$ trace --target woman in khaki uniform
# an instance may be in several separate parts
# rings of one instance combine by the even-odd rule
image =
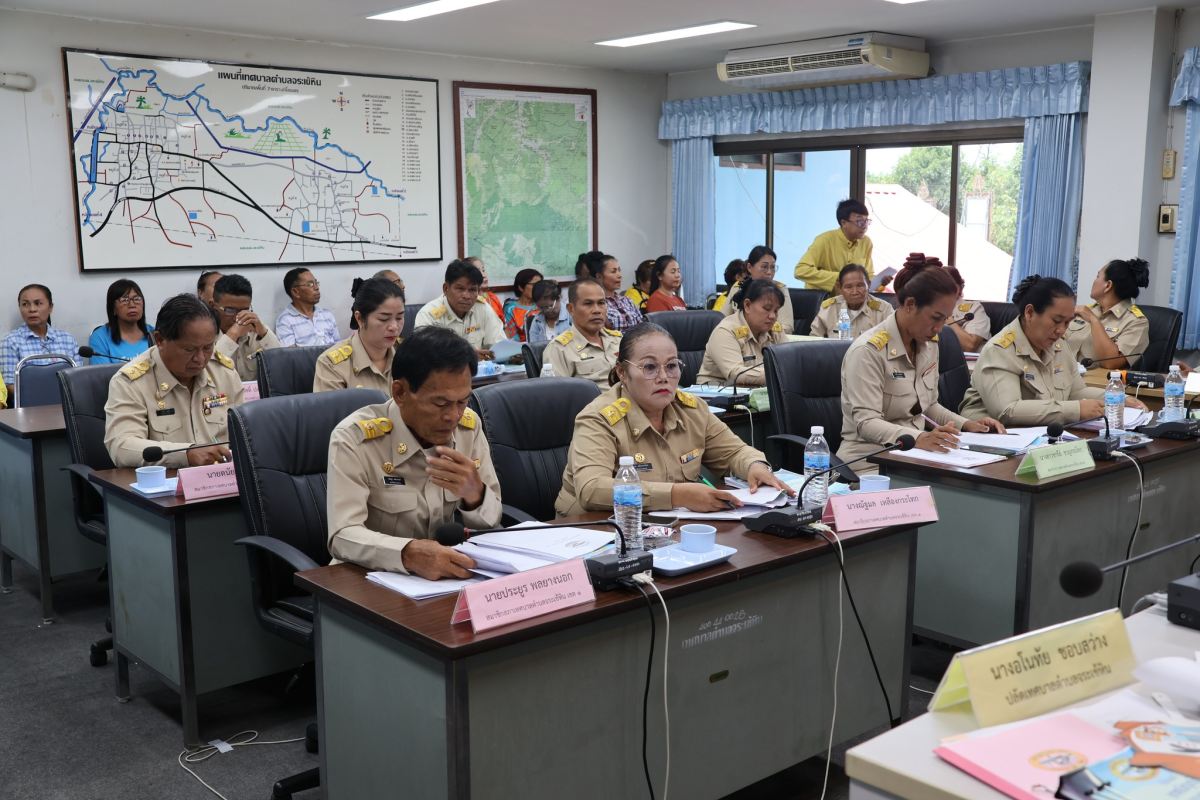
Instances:
[[[1137,365],[1140,359],[1131,357],[1143,353],[1149,342],[1149,324],[1142,312],[1132,301],[1140,294],[1140,288],[1148,287],[1149,273],[1147,262],[1140,258],[1125,260],[1114,260],[1101,268],[1091,288],[1090,296],[1095,302],[1086,306],[1080,305],[1075,308],[1076,318],[1070,323],[1064,338],[1079,362],[1086,358],[1103,360],[1099,366],[1107,370],[1116,370]]]
[[[792,492],[774,476],[764,454],[744,443],[698,399],[677,389],[682,366],[674,340],[661,326],[643,322],[623,334],[611,388],[583,409],[577,417],[561,491],[555,505],[558,516],[613,509],[613,479],[621,456],[633,456],[642,480],[643,509],[654,511],[683,506],[701,512],[728,510],[727,501],[740,505],[731,495],[698,482],[702,464],[720,477],[730,473],[749,482],[751,489],[766,485]]]
[[[853,460],[894,442],[904,434],[915,436],[917,448],[944,453],[957,447],[957,431],[1004,432],[1004,426],[990,417],[971,422],[938,403],[939,347],[936,340],[957,299],[957,287],[944,268],[933,266],[905,266],[895,277],[894,285],[900,305],[894,314],[850,344],[842,365],[842,443],[837,454],[842,461]],[[857,474],[873,473],[878,467],[862,462],[852,466]],[[926,416],[938,424],[932,431],[925,432]]]
[[[811,331],[812,336],[836,339],[838,335],[838,320],[842,310],[848,309],[851,319],[851,339],[856,339],[863,333],[877,326],[894,313],[891,305],[870,296],[868,290],[870,280],[864,267],[858,264],[847,264],[839,273],[837,285],[840,294],[824,301],[812,324]]]
[[[746,261],[748,278],[750,281],[764,279],[771,281],[781,290],[784,300],[779,312],[779,321],[783,334],[792,334],[794,329],[794,312],[786,284],[773,280],[776,273],[776,253],[766,246],[756,246],[750,253]],[[714,310],[721,310],[727,317],[735,314],[738,309],[737,296],[744,287],[743,283],[729,286],[727,301],[719,306],[714,305]]]
[[[356,278],[352,290],[353,302],[351,327],[358,329],[350,337],[337,343],[318,358],[314,381],[313,391],[318,392],[349,388],[374,388],[390,396],[392,381],[392,363],[405,319],[404,291],[391,281],[381,278],[373,278],[365,281]]]
[[[734,302],[740,303],[742,308],[719,324],[710,335],[696,383],[728,385],[735,382],[742,386],[765,386],[762,351],[767,346],[788,341],[777,319],[779,310],[783,304],[784,293],[771,280],[759,279],[750,282],[739,291]]]
[[[1034,275],[1022,281],[1014,292],[1013,301],[1021,310],[1020,315],[987,343],[981,352],[961,409],[963,415],[974,420],[991,414],[1007,425],[1024,426],[1047,425],[1052,423],[1067,424],[1103,415],[1104,388],[1087,386],[1079,375],[1072,350],[1060,340],[1075,314],[1075,296],[1069,285],[1058,279]],[[1129,396],[1125,406],[1142,408],[1141,402]]]
[[[978,353],[991,335],[991,324],[990,319],[981,303],[977,301],[964,299],[965,282],[955,266],[944,267],[954,280],[959,289],[958,301],[951,319],[947,324],[947,328],[956,335],[964,352]],[[965,320],[968,314],[972,315],[971,320]]]

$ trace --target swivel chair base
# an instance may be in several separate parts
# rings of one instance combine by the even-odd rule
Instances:
[[[320,787],[319,767],[282,779],[274,784],[272,795],[272,800],[291,800],[294,793]],[[308,753],[314,754],[318,752],[318,738],[317,723],[313,722],[307,726],[305,736],[305,748]]]
[[[92,643],[90,646],[90,664],[94,667],[100,667],[106,665],[108,658],[107,651],[113,650],[113,639],[111,635],[107,637]],[[112,630],[111,617],[106,619],[105,624],[105,630],[111,634]]]

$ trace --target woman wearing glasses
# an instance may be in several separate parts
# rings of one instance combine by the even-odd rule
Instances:
[[[866,234],[871,222],[868,209],[861,201],[849,199],[838,203],[836,214],[839,228],[818,235],[795,267],[795,278],[804,281],[806,288],[824,290],[836,294],[838,277],[842,268],[848,264],[855,263],[864,266],[870,279],[875,275],[872,259],[873,243]],[[881,287],[890,281],[884,280]]]
[[[704,384],[751,386],[765,386],[765,379],[762,351],[765,347],[789,341],[782,330],[780,317],[785,294],[774,282],[766,279],[758,279],[741,284],[733,302],[738,306],[736,313],[719,323],[708,340],[697,383]]]
[[[88,344],[95,353],[90,360],[90,364],[121,363],[133,359],[154,346],[152,335],[154,328],[146,323],[144,297],[137,283],[127,279],[119,279],[111,284],[107,293],[108,322],[94,329],[90,336]]]
[[[746,261],[749,280],[768,280],[780,289],[783,299],[783,304],[778,311],[778,320],[783,334],[792,334],[794,329],[794,315],[792,303],[786,285],[774,280],[776,272],[776,254],[772,249],[761,245],[753,248]],[[742,282],[730,286],[728,293],[728,301],[718,307],[714,304],[714,310],[720,310],[727,316],[733,315],[740,307],[736,299],[742,288]]]
[[[561,289],[555,280],[543,280],[534,285],[532,295],[538,313],[527,316],[527,341],[531,343],[547,341],[567,331],[572,323],[571,317],[562,311],[561,296]]]
[[[350,337],[337,343],[318,357],[313,388],[313,393],[348,388],[371,388],[379,390],[390,396],[392,384],[392,364],[405,320],[405,301],[403,291],[390,280],[379,278],[355,279],[352,289],[352,327],[357,329]]]
[[[612,508],[614,476],[621,456],[632,456],[642,477],[643,509],[654,511],[683,506],[698,512],[719,511],[740,503],[731,495],[698,482],[702,465],[720,477],[729,474],[747,480],[752,490],[764,485],[788,490],[773,474],[764,455],[740,439],[701,402],[690,394],[678,391],[681,363],[674,340],[665,329],[652,323],[642,323],[623,334],[609,390],[590,403],[576,418],[576,426],[555,511],[561,516]]]

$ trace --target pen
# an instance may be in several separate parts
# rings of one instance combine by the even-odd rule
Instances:
[[[714,485],[701,475],[698,480],[710,488],[717,489]],[[736,509],[736,507],[731,501],[727,500],[721,500],[732,509]]]

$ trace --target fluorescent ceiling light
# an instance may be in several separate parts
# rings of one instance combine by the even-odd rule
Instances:
[[[887,0],[885,1],[897,4],[907,4],[920,2],[924,2],[926,0]]]
[[[679,39],[757,27],[751,24],[724,21],[715,23],[661,32],[646,34],[611,40],[595,42],[599,45],[621,47],[628,47]]]
[[[432,1],[367,17],[373,20],[402,21],[410,21],[435,15],[454,11],[497,1],[498,0],[434,0]]]

